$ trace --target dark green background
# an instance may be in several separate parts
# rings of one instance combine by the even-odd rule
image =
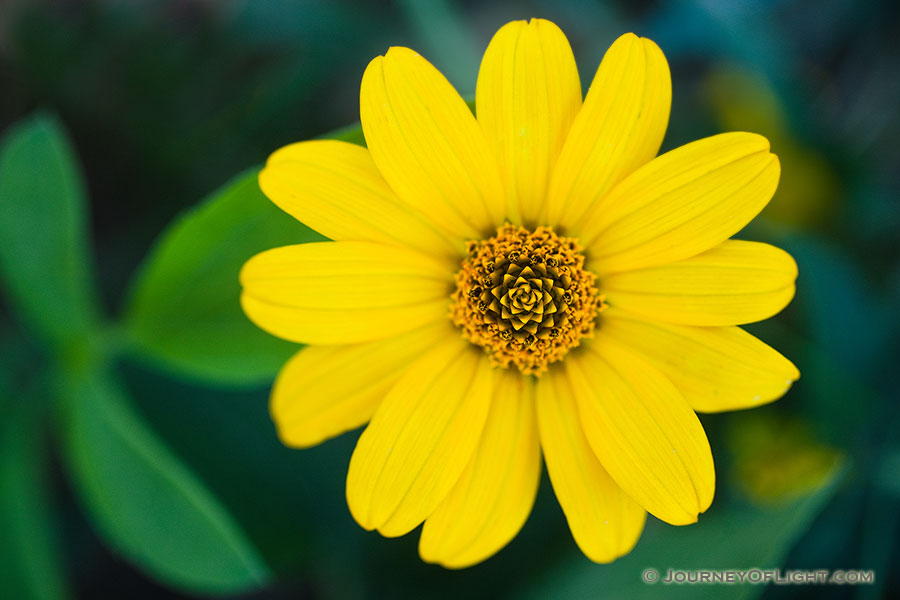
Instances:
[[[0,3],[0,134],[32,145],[0,189],[30,189],[34,202],[0,200],[0,327],[0,598],[167,598],[239,593],[254,598],[448,597],[631,598],[668,592],[684,597],[900,598],[900,578],[900,341],[900,7],[896,2],[770,0],[762,2],[482,2],[214,1],[148,2],[9,0]],[[511,546],[478,567],[455,573],[419,562],[415,534],[391,541],[356,527],[345,506],[343,484],[356,433],[299,452],[281,447],[268,417],[267,383],[292,346],[273,341],[237,318],[234,267],[256,250],[313,237],[266,203],[254,186],[252,170],[197,213],[185,210],[286,143],[319,136],[358,120],[358,85],[367,62],[393,44],[414,47],[440,68],[465,96],[473,93],[478,62],[493,32],[510,19],[550,18],[564,30],[573,45],[585,90],[607,46],[627,30],[655,39],[671,61],[674,106],[663,150],[724,130],[746,129],[767,135],[783,164],[782,183],[770,207],[740,237],[769,241],[790,250],[800,266],[797,298],[778,318],[748,328],[796,362],[803,377],[781,402],[751,412],[702,416],[713,446],[719,482],[715,504],[696,526],[675,529],[651,518],[635,552],[611,566],[594,566],[577,551],[545,475],[534,513]],[[753,568],[875,569],[875,586],[665,588],[640,582],[643,568]],[[205,489],[223,513],[258,556],[223,555],[179,519],[178,497],[152,497],[172,472]],[[61,190],[40,166],[56,154],[76,156],[68,181],[84,175],[84,200],[53,204]],[[137,512],[123,529],[120,517],[136,494],[171,518]],[[68,239],[59,249],[36,240]],[[186,581],[180,567],[202,574]]]

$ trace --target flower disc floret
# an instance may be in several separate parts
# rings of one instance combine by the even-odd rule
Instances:
[[[597,315],[605,306],[596,286],[596,277],[584,268],[582,249],[574,238],[560,237],[547,227],[539,227],[533,230],[505,224],[489,240],[468,242],[468,255],[456,277],[457,286],[452,298],[451,317],[467,339],[485,349],[494,364],[506,368],[514,366],[526,374],[540,374],[552,363],[558,361],[584,338],[592,335]]]

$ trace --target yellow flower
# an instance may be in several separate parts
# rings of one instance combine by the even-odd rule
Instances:
[[[695,411],[712,412],[756,406],[780,397],[800,374],[787,358],[737,327],[779,312],[793,297],[797,266],[788,254],[767,244],[729,239],[761,211],[776,190],[781,168],[766,139],[750,133],[730,133],[699,140],[657,157],[670,113],[671,85],[667,61],[654,42],[627,33],[609,48],[584,99],[571,49],[563,33],[550,21],[511,22],[497,32],[485,53],[476,84],[477,119],[439,71],[412,50],[395,47],[370,62],[361,82],[360,115],[368,149],[334,140],[292,144],[271,155],[259,183],[272,202],[334,241],[271,249],[248,260],[241,273],[243,310],[259,327],[285,339],[308,344],[282,368],[272,391],[271,412],[286,445],[307,447],[367,423],[350,461],[346,493],[350,511],[361,526],[389,537],[404,535],[424,522],[419,547],[422,559],[456,569],[492,556],[516,535],[533,507],[542,456],[578,547],[594,562],[609,562],[631,550],[643,529],[646,513],[676,525],[692,523],[712,502],[715,476],[710,447]]]

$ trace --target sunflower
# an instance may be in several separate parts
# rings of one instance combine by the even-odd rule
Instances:
[[[790,360],[736,326],[774,316],[793,298],[797,266],[786,252],[762,243],[729,239],[761,211],[776,190],[781,168],[765,137],[731,132],[690,143],[657,157],[671,109],[671,80],[665,56],[652,41],[626,33],[608,49],[584,98],[573,55],[564,33],[548,20],[509,22],[494,35],[477,77],[476,117],[446,79],[418,53],[396,46],[369,63],[360,86],[360,115],[367,148],[339,141],[308,141],[285,146],[270,157],[258,180],[264,193],[282,209],[334,241],[275,248],[250,258],[241,272],[243,310],[255,324],[276,336],[307,345],[285,364],[272,387],[271,412],[282,441],[291,447],[307,447],[367,423],[350,461],[345,497],[358,524],[389,537],[405,535],[424,522],[418,547],[422,559],[455,569],[475,564],[495,554],[517,534],[532,509],[543,460],[575,541],[589,559],[603,564],[631,551],[649,513],[673,525],[692,524],[713,500],[715,477],[711,448],[696,413],[748,408],[777,399],[800,375]]]

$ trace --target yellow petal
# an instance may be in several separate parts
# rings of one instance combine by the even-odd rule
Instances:
[[[341,241],[367,241],[411,247],[429,254],[458,255],[463,249],[461,244],[450,241],[425,219],[399,200],[384,180],[371,158],[367,149],[357,145],[333,140],[315,140],[288,145],[273,153],[259,176],[260,187],[270,200],[300,221],[331,239]]]
[[[662,52],[654,42],[629,33],[622,36],[609,48],[596,73],[584,103],[573,124],[552,176],[546,208],[546,222],[557,226],[574,235],[578,235],[585,213],[620,181],[636,169],[656,156],[666,131],[671,103],[671,79],[667,62]]]
[[[583,345],[585,352],[568,356],[565,362],[579,410],[582,425],[591,448],[613,480],[634,500],[651,514],[673,525],[695,523],[698,515],[709,507],[714,494],[715,476],[711,451],[704,431],[694,412],[673,384],[644,360],[603,333],[602,329],[597,337]]]
[[[410,331],[428,323],[447,318],[448,297],[453,285],[445,266],[424,255],[398,247],[364,242],[322,242],[276,248],[256,255],[246,262],[240,274],[243,291],[241,302],[247,316],[262,329],[288,340],[311,344],[345,344],[366,342]]]
[[[309,447],[362,425],[368,421],[391,387],[416,359],[440,341],[453,334],[452,325],[447,321],[420,328],[408,333],[373,342],[344,346],[309,346],[300,351],[286,363],[279,373],[272,390],[270,410],[282,442],[291,447]]]
[[[365,529],[377,529],[385,536],[392,537],[402,535],[412,530],[431,514],[452,489],[472,457],[479,440],[487,415],[493,390],[493,370],[484,354],[456,335],[449,337],[411,366],[390,391],[359,439],[351,460],[347,480],[347,501],[354,519]]]
[[[479,238],[490,233],[503,221],[506,203],[496,161],[471,111],[446,79],[426,60],[407,48],[393,47],[382,57],[377,57],[368,66],[362,80],[360,102],[361,123],[372,158],[389,185],[403,201],[429,219],[433,224],[459,239]]]
[[[694,327],[639,320],[613,307],[603,313],[603,333],[639,353],[674,383],[694,410],[704,412],[716,412],[748,408],[772,401],[782,396],[799,376],[799,372],[791,362],[775,350],[750,334],[737,327]]]
[[[536,222],[545,199],[550,175],[582,100],[581,86],[574,57],[566,37],[554,23],[540,19],[533,19],[529,22],[517,21],[506,24],[495,34],[484,55],[479,72],[476,93],[477,118],[497,159],[507,192],[511,218],[514,222],[532,225]]]
[[[477,449],[470,463],[448,496],[425,522],[419,544],[420,555],[424,561],[440,564],[448,568],[463,568],[485,560],[506,545],[520,530],[531,511],[538,486],[540,471],[540,450],[534,412],[533,381],[513,370],[498,371],[495,395],[491,400],[491,408]]]
[[[602,279],[602,286],[608,303],[649,319],[696,326],[721,326],[743,324],[765,319],[781,311],[794,296],[797,267],[792,257],[783,250],[764,243],[734,240],[728,240],[711,249],[691,258],[659,266],[613,274]]]
[[[718,135],[690,143],[658,157],[637,170],[621,182],[605,197],[593,205],[580,234],[579,240],[588,249],[592,270],[601,274],[653,266],[688,258],[711,248],[735,234],[757,215],[771,198],[777,186],[780,170],[778,159],[769,152],[769,142],[759,135],[738,132]]]
[[[643,529],[646,512],[628,496],[612,479],[591,450],[581,425],[572,391],[563,369],[551,369],[538,380],[536,402],[541,444],[547,469],[557,498],[564,512],[574,539],[584,554],[594,562],[608,563],[629,552],[635,545]]]

